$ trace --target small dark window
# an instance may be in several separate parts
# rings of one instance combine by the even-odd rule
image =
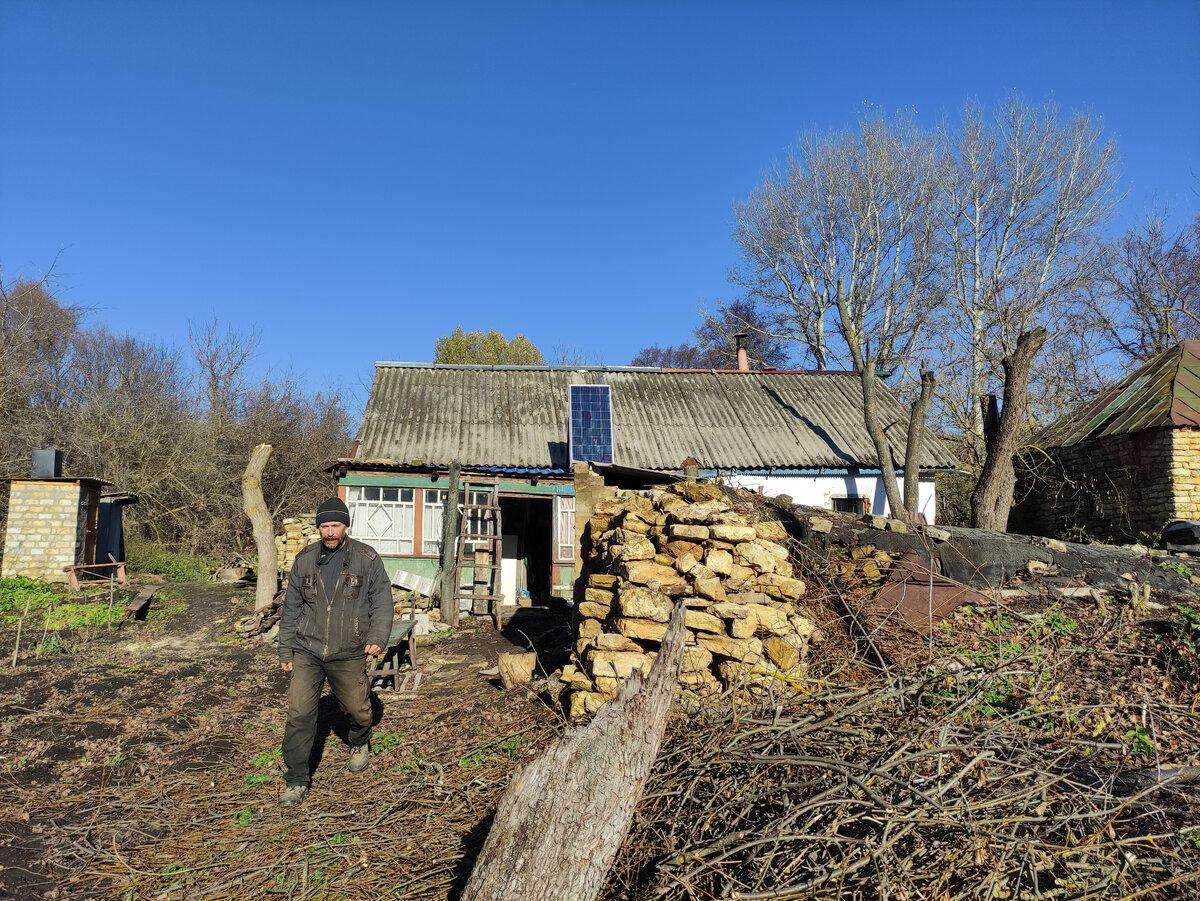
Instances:
[[[835,497],[831,498],[832,510],[839,513],[854,515],[862,515],[866,513],[866,497]]]

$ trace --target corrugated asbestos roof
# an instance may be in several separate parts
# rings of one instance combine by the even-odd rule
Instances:
[[[1187,426],[1200,427],[1200,341],[1185,341],[1153,358],[1122,381],[1048,426],[1037,438],[1042,447],[1070,446],[1084,440],[1137,432],[1149,428]]]
[[[609,384],[612,389],[615,458],[619,465],[656,470],[676,470],[691,456],[705,469],[876,468],[876,455],[863,423],[860,381],[856,374],[834,373],[679,371],[621,368],[479,367],[379,362],[360,431],[356,460],[439,466],[455,460],[467,467],[567,467],[568,384]],[[902,460],[908,414],[886,390],[879,400],[879,414],[898,460]],[[928,432],[926,464],[937,469],[957,467],[955,459],[934,435]]]

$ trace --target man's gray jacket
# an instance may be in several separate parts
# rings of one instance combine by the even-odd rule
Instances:
[[[346,537],[342,569],[331,598],[327,593],[317,562],[323,546],[319,541],[309,545],[298,554],[290,572],[278,633],[278,654],[281,662],[291,662],[295,651],[304,650],[325,661],[365,657],[365,647],[372,644],[386,649],[390,635],[394,610],[390,582],[379,554],[366,544]]]

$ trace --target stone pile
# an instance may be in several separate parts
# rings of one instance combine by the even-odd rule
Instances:
[[[603,499],[596,503],[583,535],[584,596],[578,605],[579,621],[576,662],[564,668],[561,678],[569,690],[569,707],[572,717],[593,713],[614,696],[618,685],[638,669],[648,673],[675,605],[686,604],[686,644],[680,686],[702,697],[713,697],[732,687],[786,690],[805,677],[808,644],[822,640],[821,631],[801,604],[806,585],[795,576],[784,527],[773,519],[754,522],[736,510],[719,486],[685,481],[672,488]]]
[[[315,513],[283,519],[283,535],[275,537],[278,559],[278,564],[285,581],[297,555],[303,548],[319,539],[319,532],[315,523]]]

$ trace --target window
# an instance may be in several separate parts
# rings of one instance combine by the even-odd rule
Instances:
[[[573,561],[575,553],[575,498],[571,497],[556,495],[554,499],[555,505],[555,528],[557,551],[557,559],[565,561]]]
[[[831,498],[831,509],[835,512],[853,515],[863,515],[867,512],[866,501],[866,497],[854,496],[848,497],[835,497]]]
[[[440,556],[442,552],[442,535],[446,497],[448,492],[443,489],[423,489],[424,497],[422,507],[422,554],[426,556]],[[469,523],[466,531],[470,534],[492,534],[491,524],[492,520],[489,511],[479,510],[466,511]],[[471,505],[485,505],[490,503],[491,492],[484,490],[467,491],[463,503]],[[487,539],[476,539],[465,542],[465,553],[472,553],[477,546],[481,549],[488,548]]]
[[[413,554],[414,534],[414,489],[367,486],[347,486],[347,505],[350,512],[352,535],[372,546],[381,554],[396,555],[409,555]]]
[[[494,535],[495,514],[488,510],[475,509],[466,512],[468,519],[467,533],[474,535]],[[466,493],[467,500],[463,502],[468,505],[483,506],[492,503],[492,493],[487,490],[474,490]],[[473,554],[475,550],[490,550],[490,538],[477,538],[465,542],[464,552]]]
[[[422,525],[422,554],[428,556],[440,556],[442,549],[442,534],[444,518],[444,509],[447,491],[435,489],[423,489]]]

